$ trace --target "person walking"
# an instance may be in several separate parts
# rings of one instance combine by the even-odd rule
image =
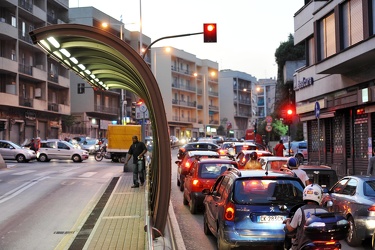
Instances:
[[[374,175],[375,173],[375,155],[374,157],[375,153],[375,147],[373,147],[373,155],[374,156],[370,157],[367,171],[367,175]]]
[[[283,143],[283,140],[280,140],[278,144],[274,147],[274,152],[275,156],[284,156],[283,151],[283,150],[287,150],[286,149]]]
[[[130,148],[128,152],[128,157],[126,161],[125,162],[125,166],[133,155],[133,186],[130,187],[132,188],[138,188],[140,184],[142,186],[143,186],[145,179],[144,173],[145,163],[145,158],[144,156],[147,151],[147,147],[146,146],[143,142],[139,141],[137,136],[133,136],[132,139],[133,143]],[[139,185],[138,179],[139,177],[140,183]]]

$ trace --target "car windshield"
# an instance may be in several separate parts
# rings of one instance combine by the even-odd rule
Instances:
[[[233,198],[238,204],[261,203],[287,202],[294,201],[302,201],[303,188],[301,184],[296,180],[288,179],[238,179],[235,184]]]
[[[364,182],[364,195],[367,196],[375,197],[375,180],[371,180]]]
[[[204,163],[206,164],[202,164],[199,172],[199,176],[204,179],[216,179],[229,168],[232,168],[236,167],[232,164],[213,163]]]

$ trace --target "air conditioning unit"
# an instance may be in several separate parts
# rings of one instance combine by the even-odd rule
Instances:
[[[41,88],[35,88],[35,98],[39,98],[42,97]]]

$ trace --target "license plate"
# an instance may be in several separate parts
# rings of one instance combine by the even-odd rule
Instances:
[[[285,216],[277,215],[273,216],[263,215],[258,217],[259,222],[265,223],[272,222],[280,222],[284,221],[286,217]]]

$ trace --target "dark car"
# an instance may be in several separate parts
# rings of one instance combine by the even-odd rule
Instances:
[[[303,194],[304,186],[300,179],[292,175],[279,172],[260,170],[242,170],[230,169],[220,176],[216,181],[212,188],[203,190],[203,193],[207,195],[204,200],[204,234],[213,234],[217,239],[218,249],[227,249],[244,246],[257,246],[266,245],[283,247],[285,236],[283,221],[288,217],[292,207],[296,206],[303,202]]]
[[[322,204],[324,205],[328,203],[328,201],[332,201],[333,205],[330,208],[332,212],[337,212],[346,218],[349,222],[349,230],[346,239],[346,241],[351,247],[360,246],[363,240],[373,237],[375,226],[375,177],[367,176],[346,176],[341,179],[331,187],[327,194],[323,199]]]
[[[328,166],[322,165],[300,165],[299,168],[305,171],[309,178],[310,182],[319,184],[322,188],[326,188],[328,189],[334,185],[338,180],[338,178],[335,170]]]
[[[181,187],[180,188],[180,192],[184,190],[184,184],[185,176],[189,173],[192,162],[198,157],[202,158],[203,157],[215,157],[219,156],[219,153],[215,151],[210,151],[202,150],[198,151],[193,150],[195,151],[188,151],[181,160],[177,160],[175,163],[177,164],[177,186]]]
[[[210,189],[220,175],[229,168],[237,168],[237,164],[234,160],[226,158],[203,158],[199,157],[192,162],[189,173],[186,175],[184,183],[183,204],[188,205],[191,213],[195,214],[198,210],[203,208],[203,201],[205,196],[202,192],[203,189]]]
[[[187,152],[190,151],[201,151],[199,150],[206,151],[212,151],[219,152],[220,148],[220,146],[214,143],[206,142],[192,142],[188,143],[179,148],[177,155],[178,160],[179,159],[182,159]]]

